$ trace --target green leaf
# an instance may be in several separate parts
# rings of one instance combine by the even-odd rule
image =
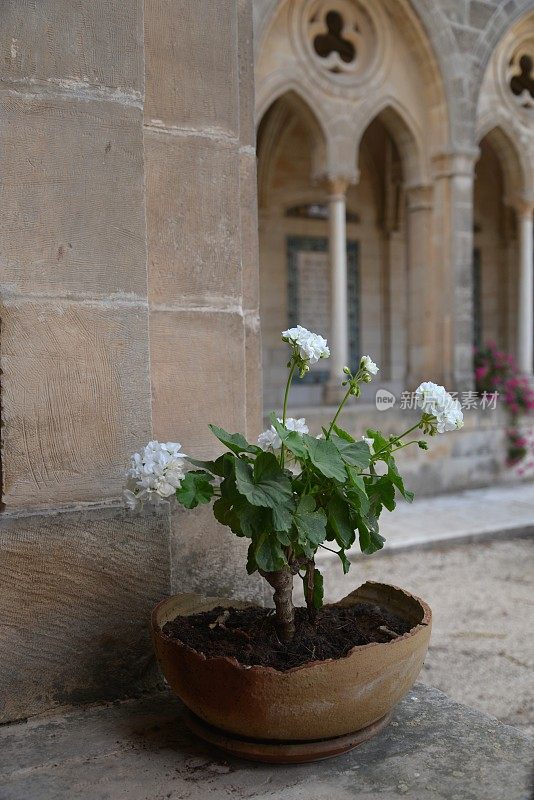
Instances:
[[[365,554],[370,555],[382,548],[385,541],[384,537],[379,534],[377,529],[372,529],[366,524],[368,520],[364,524],[363,520],[359,525],[359,542],[361,551]]]
[[[344,493],[355,508],[363,517],[369,512],[370,504],[366,489],[364,478],[353,470],[349,468],[348,470],[349,476],[349,483],[350,485],[344,488]]]
[[[346,431],[334,424],[333,429],[334,433],[340,438],[350,443],[354,443],[355,439]]]
[[[318,546],[326,539],[326,516],[322,510],[315,510],[315,500],[311,495],[306,495],[301,498],[294,514],[293,519],[298,535],[298,543],[307,558],[313,558]]]
[[[221,524],[229,527],[232,532],[241,537],[243,534],[239,517],[236,512],[232,500],[226,497],[221,497],[216,500],[213,505],[213,513],[217,521]]]
[[[232,434],[219,427],[210,424],[209,426],[214,435],[228,448],[238,455],[244,452],[253,454],[257,454],[262,452],[258,446],[249,444],[243,435],[239,433]]]
[[[287,561],[282,550],[280,542],[276,539],[274,535],[265,532],[260,535],[255,544],[254,550],[255,560],[258,568],[265,572],[272,572],[280,570],[283,566],[287,565]]]
[[[348,573],[350,569],[350,562],[345,553],[345,549],[340,549],[337,553],[342,563],[343,571],[344,575]]]
[[[373,448],[375,454],[383,450],[384,452],[379,456],[379,460],[387,460],[389,456],[389,452],[393,444],[378,431],[369,428],[366,432],[366,437],[373,439]]]
[[[346,483],[347,477],[344,463],[335,444],[329,440],[317,439],[308,435],[304,435],[304,439],[307,445],[310,459],[316,469],[326,477],[334,480],[340,483]]]
[[[404,482],[398,471],[394,458],[391,456],[388,461],[388,477],[392,482],[406,501],[410,503],[414,500],[414,493],[406,489],[404,485]]]
[[[355,533],[354,526],[351,520],[350,509],[346,501],[338,495],[334,495],[330,500],[327,507],[328,522],[335,534],[335,539],[341,548],[348,548],[354,543]]]
[[[303,438],[303,434],[296,431],[288,431],[278,420],[275,414],[273,413],[270,418],[274,427],[287,449],[291,451],[297,458],[307,458],[308,454],[307,448]]]
[[[366,469],[369,465],[371,456],[369,446],[363,441],[353,442],[349,442],[339,436],[335,435],[330,438],[335,445],[339,452],[344,462],[350,466],[356,467],[362,469]]]
[[[395,498],[395,486],[387,475],[379,478],[374,487],[375,491],[377,491],[381,502],[390,512],[394,510],[396,505]]]
[[[236,460],[236,482],[237,490],[253,505],[272,509],[274,530],[287,530],[291,527],[294,505],[291,481],[280,467],[276,458],[272,453],[261,452],[255,460],[254,469],[247,463],[241,459]]]
[[[316,609],[320,609],[323,605],[324,593],[324,584],[323,577],[320,571],[315,567],[314,572],[313,599],[313,604]]]
[[[233,474],[234,468],[234,463],[236,456],[230,453],[225,453],[213,461],[202,461],[191,458],[187,459],[190,463],[199,468],[210,472],[215,475],[223,478]]]
[[[203,504],[210,502],[215,490],[211,484],[213,476],[204,471],[188,471],[182,481],[181,485],[176,491],[176,498],[185,507],[191,509]]]

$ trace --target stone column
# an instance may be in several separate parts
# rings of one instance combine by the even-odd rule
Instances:
[[[327,402],[334,402],[338,400],[343,390],[341,386],[343,367],[349,363],[348,309],[347,284],[346,217],[346,194],[348,183],[344,178],[334,178],[329,181],[328,189],[329,215],[329,243],[331,290],[331,327],[329,345],[331,351],[330,366],[330,378],[327,389]]]
[[[473,282],[472,278],[473,240],[473,191],[474,165],[479,153],[478,148],[437,155],[433,158],[434,196],[434,257],[436,272],[435,290],[437,302],[436,311],[438,325],[436,351],[434,361],[434,380],[441,382],[451,391],[465,391],[473,388]]]
[[[432,379],[435,369],[437,345],[437,314],[440,303],[436,287],[436,279],[437,265],[433,259],[432,240],[433,187],[429,185],[419,185],[406,188],[407,267],[408,281],[407,387],[413,389],[424,380]]]
[[[532,375],[533,369],[533,344],[534,314],[533,251],[533,216],[534,204],[521,201],[516,207],[518,221],[520,250],[519,255],[518,304],[517,341],[518,366],[525,375]]]

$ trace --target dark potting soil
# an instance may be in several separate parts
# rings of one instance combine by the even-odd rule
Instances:
[[[282,671],[313,661],[344,657],[354,646],[377,642],[388,642],[408,632],[412,626],[402,618],[379,606],[366,603],[360,603],[350,607],[325,607],[318,612],[315,623],[311,623],[305,608],[296,608],[296,632],[291,644],[282,644],[276,635],[274,610],[258,608],[238,609],[217,607],[209,611],[188,616],[180,616],[163,625],[163,632],[172,639],[176,639],[208,657],[234,657],[240,664],[269,666]]]

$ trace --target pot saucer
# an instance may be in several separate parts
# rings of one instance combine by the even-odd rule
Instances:
[[[391,712],[359,731],[327,739],[307,741],[281,742],[270,740],[258,740],[238,736],[210,725],[199,718],[186,708],[183,708],[183,719],[190,731],[203,740],[230,755],[248,760],[267,763],[290,764],[303,763],[331,758],[345,753],[380,733],[390,721],[392,716]]]

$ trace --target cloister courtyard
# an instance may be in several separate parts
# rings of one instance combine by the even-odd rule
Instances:
[[[534,517],[534,0],[5,0],[0,5],[0,139],[2,143],[0,270],[0,800],[397,800],[532,800]],[[243,701],[251,664],[175,643],[199,659],[195,669],[183,655],[175,670],[188,688],[217,661],[247,677],[232,694],[222,679],[210,680],[196,716],[172,691],[158,646],[165,634],[152,609],[172,597],[213,610],[214,598],[259,607],[277,647],[290,649],[297,601],[313,631],[325,603],[336,602],[367,580],[384,584],[390,607],[363,601],[368,616],[387,613],[402,626],[393,632],[385,615],[372,635],[342,653],[304,663],[345,667],[356,651],[364,660],[321,686],[293,713],[292,671],[266,666],[262,677],[286,697],[257,712],[270,693],[259,691],[246,708],[250,725],[296,724],[300,735],[260,735],[210,717],[210,705],[226,704],[226,722]],[[255,747],[269,758],[285,749],[286,763],[309,747],[332,760],[295,764],[253,763],[237,757]],[[227,608],[203,632],[224,629]],[[308,731],[324,715],[330,733]],[[303,325],[302,341],[288,334]]]

